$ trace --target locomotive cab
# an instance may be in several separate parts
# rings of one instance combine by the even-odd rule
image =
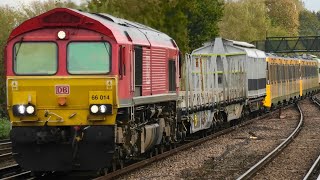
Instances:
[[[6,50],[7,56],[7,77],[8,111],[12,125],[11,137],[14,159],[25,169],[36,171],[69,170],[73,169],[86,170],[99,169],[111,161],[114,149],[114,126],[117,113],[118,101],[117,94],[118,84],[117,75],[118,55],[119,47],[110,34],[97,32],[92,29],[92,25],[85,17],[66,9],[57,9],[39,16],[25,22],[13,31],[8,42]]]

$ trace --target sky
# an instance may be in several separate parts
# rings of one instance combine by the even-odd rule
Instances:
[[[304,4],[305,2],[305,7],[310,10],[315,11],[320,11],[320,1],[318,0],[303,0]]]
[[[304,2],[307,9],[314,11],[320,11],[320,1],[318,0],[303,0],[303,2]],[[16,6],[22,3],[27,3],[33,0],[0,0],[0,5],[3,5]],[[86,0],[72,0],[73,2],[78,3],[85,1]],[[43,1],[45,0],[41,0],[39,1]]]

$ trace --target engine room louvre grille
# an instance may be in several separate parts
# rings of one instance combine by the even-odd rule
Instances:
[[[47,16],[43,18],[43,23],[49,23],[47,24],[56,23],[62,24],[67,23],[72,23],[70,24],[76,23],[80,23],[80,20],[81,18],[70,14],[66,12],[56,12],[58,13],[54,13]]]

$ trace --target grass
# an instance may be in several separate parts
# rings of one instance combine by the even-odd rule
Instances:
[[[10,121],[8,119],[4,118],[0,118],[0,139],[5,139],[9,138],[9,134],[11,127]]]

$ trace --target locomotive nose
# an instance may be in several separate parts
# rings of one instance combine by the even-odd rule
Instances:
[[[9,98],[9,113],[12,114],[11,118],[13,125],[26,125],[23,123],[29,123],[33,122],[35,126],[42,126],[45,122],[50,126],[59,125],[57,126],[74,125],[84,125],[89,123],[102,124],[114,124],[117,110],[117,98],[113,98],[116,96],[116,78],[104,77],[92,79],[89,77],[78,77],[50,77],[46,78],[42,77],[35,77],[31,78],[21,77],[16,77],[15,79],[9,80],[8,92]]]

